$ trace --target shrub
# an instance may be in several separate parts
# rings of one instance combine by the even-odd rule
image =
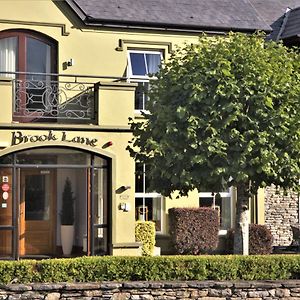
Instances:
[[[205,255],[199,256],[187,256],[167,256],[145,257],[115,257],[111,256],[97,257],[83,257],[71,259],[50,259],[37,261],[33,260],[9,261],[0,261],[0,284],[6,284],[12,282],[24,283],[35,282],[42,282],[46,283],[57,282],[90,282],[113,281],[135,281],[139,280],[143,281],[160,280],[267,280],[300,279],[300,255],[275,255],[267,256],[263,255],[241,256],[230,255],[218,256],[220,255],[210,256]]]
[[[272,253],[272,249],[273,237],[270,230],[264,225],[253,224],[249,224],[249,254],[268,254]]]
[[[201,254],[209,252],[216,249],[218,243],[219,221],[218,211],[210,208],[202,207],[204,208],[173,208],[169,209],[170,224],[169,224],[171,239],[175,249],[180,254]]]
[[[273,237],[270,230],[264,225],[254,224],[249,224],[249,254],[253,255],[268,254],[272,253],[272,249]],[[229,229],[227,235],[227,249],[229,253],[233,253],[233,249],[234,231],[233,229]]]
[[[135,225],[135,235],[136,241],[142,242],[143,246],[142,247],[142,255],[145,256],[149,256],[153,255],[154,248],[155,244],[155,223],[151,221],[137,221]]]

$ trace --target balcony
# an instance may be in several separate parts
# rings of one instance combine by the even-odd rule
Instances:
[[[2,81],[11,82],[12,88],[12,113],[10,118],[12,122],[27,123],[50,123],[73,124],[86,124],[99,125],[101,119],[105,121],[108,116],[101,116],[100,110],[107,114],[111,110],[115,113],[115,107],[122,106],[126,103],[126,109],[120,112],[122,120],[128,122],[128,118],[133,114],[134,96],[134,85],[127,83],[126,78],[98,76],[73,75],[46,73],[4,72],[0,72]],[[109,123],[116,124],[120,121],[111,119]],[[5,97],[4,92],[0,91],[2,98]],[[116,92],[116,90],[126,92],[122,94]],[[101,92],[101,104],[98,100]],[[125,102],[121,100],[125,98]]]

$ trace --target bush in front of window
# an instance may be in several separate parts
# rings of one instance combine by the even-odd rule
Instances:
[[[218,244],[219,220],[218,211],[211,208],[203,207],[198,208],[173,208],[169,209],[169,216],[171,240],[175,250],[179,254],[193,254],[195,255],[209,253],[216,249]]]
[[[143,246],[142,247],[142,255],[145,256],[152,256],[154,251],[155,241],[155,223],[151,221],[136,221],[135,228],[135,235],[136,241],[142,242]]]
[[[249,254],[254,255],[259,255],[268,254],[272,253],[272,249],[273,237],[271,232],[265,225],[255,224],[249,224]],[[234,229],[229,229],[227,235],[227,252],[232,253],[233,253],[233,249]]]

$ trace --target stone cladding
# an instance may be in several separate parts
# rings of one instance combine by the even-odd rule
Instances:
[[[299,201],[297,193],[289,193],[285,196],[283,192],[277,193],[275,186],[271,186],[265,189],[265,225],[270,229],[274,239],[273,246],[289,246],[292,242],[292,234],[291,225],[299,224]]]
[[[175,300],[179,299],[183,300],[192,299],[215,300],[230,300],[247,299],[251,300],[272,299],[280,299],[293,300],[300,299],[300,280],[273,281],[269,280],[265,281],[173,281],[169,282],[161,281],[141,282],[143,281],[131,282],[111,282],[89,283],[54,283],[16,284],[0,285],[0,299],[11,300],[19,299],[68,300],[109,300]]]

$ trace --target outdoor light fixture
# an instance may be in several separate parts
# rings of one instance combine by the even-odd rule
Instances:
[[[131,186],[127,185],[128,186],[123,185],[122,187],[121,185],[122,190],[126,191],[127,190],[131,188]]]

